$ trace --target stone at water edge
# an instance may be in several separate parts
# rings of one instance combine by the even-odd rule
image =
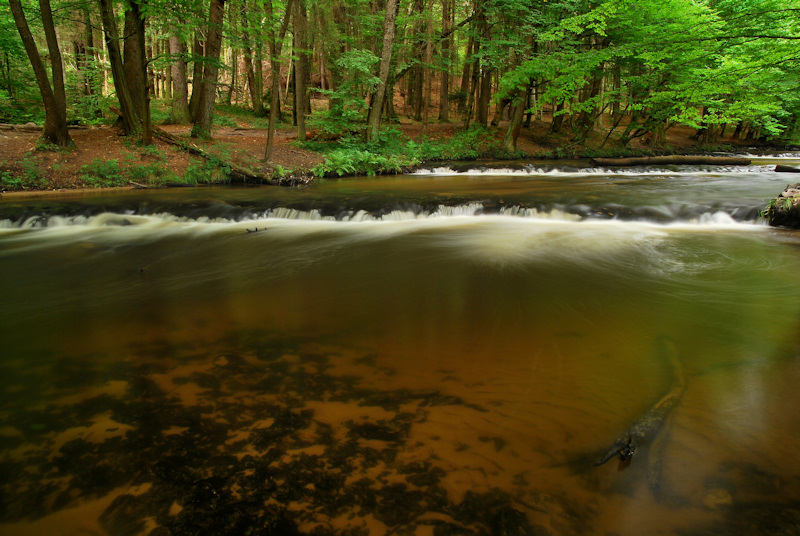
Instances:
[[[770,226],[781,226],[800,229],[800,183],[793,185],[788,185],[784,191],[777,197],[771,201],[764,211],[764,216]]]

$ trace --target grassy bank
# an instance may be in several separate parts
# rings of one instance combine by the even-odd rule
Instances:
[[[76,150],[63,150],[40,144],[36,130],[11,128],[0,132],[0,191],[114,187],[219,184],[231,181],[230,164],[234,163],[274,178],[301,176],[319,178],[335,178],[344,176],[394,174],[426,163],[476,160],[580,158],[735,151],[736,140],[725,140],[713,147],[703,146],[691,139],[692,129],[671,129],[665,146],[655,149],[636,143],[623,147],[603,142],[607,133],[601,129],[578,145],[568,129],[559,134],[550,134],[548,120],[535,122],[521,132],[517,152],[510,154],[502,150],[502,140],[508,124],[486,127],[472,125],[468,129],[457,123],[427,124],[402,119],[399,123],[384,125],[375,141],[365,142],[362,124],[333,120],[320,110],[309,118],[307,141],[297,141],[297,130],[284,122],[276,132],[274,156],[269,163],[263,161],[267,119],[256,116],[249,110],[233,106],[218,106],[212,140],[202,142],[189,138],[189,126],[165,125],[168,115],[165,102],[154,102],[152,117],[174,136],[198,145],[208,157],[202,158],[160,141],[149,147],[138,146],[134,140],[122,137],[110,123],[110,117],[74,131]]]

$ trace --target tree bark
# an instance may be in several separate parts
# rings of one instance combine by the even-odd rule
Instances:
[[[133,103],[137,110],[144,110],[144,99],[146,83],[146,72],[142,73],[139,65],[140,49],[144,49],[144,42],[139,39],[137,19],[138,6],[132,2],[125,11],[124,23],[123,58],[125,75]]]
[[[170,115],[170,121],[174,124],[186,124],[190,122],[191,118],[188,102],[188,87],[186,75],[185,47],[173,28],[169,40],[169,47],[172,58],[172,63],[171,68],[173,89],[172,90],[172,105]]]
[[[306,103],[308,68],[307,39],[307,13],[305,0],[295,0],[294,5],[294,29],[295,49],[299,59],[295,62],[294,111],[296,117],[297,127],[297,139],[303,142],[306,138],[305,118],[306,112]]]
[[[271,88],[269,118],[267,140],[265,150],[265,160],[269,161],[272,156],[274,141],[274,134],[277,123],[280,117],[280,65],[279,58],[282,47],[282,43],[294,10],[293,4],[294,0],[288,0],[283,22],[277,36],[272,25],[274,20],[274,11],[272,0],[265,0],[265,10],[270,26],[267,33],[269,42],[271,75]]]
[[[222,28],[224,13],[225,0],[212,0],[210,5],[208,31],[206,42],[206,60],[203,70],[203,85],[198,104],[197,115],[191,133],[191,137],[207,139],[211,137],[217,83],[219,71],[219,63],[222,40]]]
[[[527,102],[528,89],[523,90],[518,90],[515,98],[512,102],[513,110],[511,121],[503,142],[503,149],[508,153],[515,153],[517,149],[517,142],[521,129]]]
[[[203,77],[205,61],[204,62],[205,52],[205,43],[201,38],[199,29],[195,34],[192,51],[193,60],[192,79],[192,92],[189,101],[189,108],[192,121],[196,119],[198,112],[200,97],[203,91],[204,81]]]
[[[441,41],[441,56],[446,67],[441,72],[440,94],[439,107],[439,116],[438,118],[440,122],[449,122],[449,92],[450,70],[450,63],[449,59],[451,46],[451,39],[449,35]],[[443,33],[448,31],[451,23],[450,6],[451,0],[442,0],[442,29]]]
[[[480,93],[477,100],[476,113],[476,123],[478,123],[485,127],[488,126],[489,107],[491,95],[492,77],[494,71],[484,71],[481,78]]]
[[[49,0],[39,0],[41,15],[52,65],[53,77],[53,84],[51,88],[45,66],[40,56],[23,11],[20,0],[9,0],[10,6],[14,20],[35,75],[45,107],[45,121],[42,138],[46,141],[61,147],[73,147],[74,143],[71,138],[66,124],[66,100],[63,79],[63,67],[56,37]]]
[[[465,51],[464,65],[462,71],[460,93],[460,99],[458,103],[458,114],[463,117],[466,117],[470,92],[470,83],[472,76],[472,70],[475,62],[472,57],[474,46],[475,44],[472,35],[470,35],[467,44]]]
[[[100,4],[106,45],[112,72],[113,79],[122,114],[122,129],[125,134],[129,135],[141,128],[141,118],[132,98],[125,74],[124,65],[120,48],[120,41],[117,29],[112,0],[99,0]]]
[[[250,99],[254,114],[258,116],[262,116],[264,112],[263,107],[263,101],[260,89],[256,83],[256,78],[253,63],[253,53],[250,36],[247,7],[247,2],[243,3],[241,16],[242,20],[243,54],[244,65]]]
[[[379,130],[383,107],[384,100],[386,93],[396,29],[396,18],[398,6],[398,0],[387,0],[386,11],[383,28],[383,38],[378,76],[379,82],[372,97],[372,105],[368,112],[366,135],[368,141],[374,139]]]
[[[131,66],[131,69],[135,69],[137,77],[141,83],[137,89],[141,92],[139,104],[140,104],[140,116],[142,120],[142,144],[146,146],[152,145],[152,127],[150,111],[150,88],[147,82],[148,64],[145,46],[145,20],[143,12],[138,2],[134,0],[129,0],[134,28],[136,48],[136,53],[135,64]]]

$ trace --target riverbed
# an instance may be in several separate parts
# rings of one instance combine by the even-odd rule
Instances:
[[[0,200],[0,348],[0,488],[0,534],[476,534],[792,534],[800,524],[800,247],[798,233],[766,227],[758,213],[792,178],[772,171],[776,162],[799,163],[797,155],[772,155],[744,167],[591,168],[580,162],[431,168],[402,176],[321,181],[304,188],[194,188]],[[624,462],[617,457],[597,467],[594,461],[675,385],[676,359],[686,380],[679,402]]]

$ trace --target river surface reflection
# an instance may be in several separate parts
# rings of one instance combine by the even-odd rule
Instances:
[[[791,231],[770,229],[758,222],[757,212],[787,181],[764,166],[724,170],[685,168],[616,172],[573,167],[461,172],[430,170],[411,176],[321,182],[305,189],[221,188],[0,200],[0,278],[4,286],[0,322],[0,502],[0,534],[504,534],[791,534],[800,526],[800,389],[800,242]],[[593,465],[617,439],[675,387],[678,373],[686,379],[678,402],[637,444],[632,459]]]

